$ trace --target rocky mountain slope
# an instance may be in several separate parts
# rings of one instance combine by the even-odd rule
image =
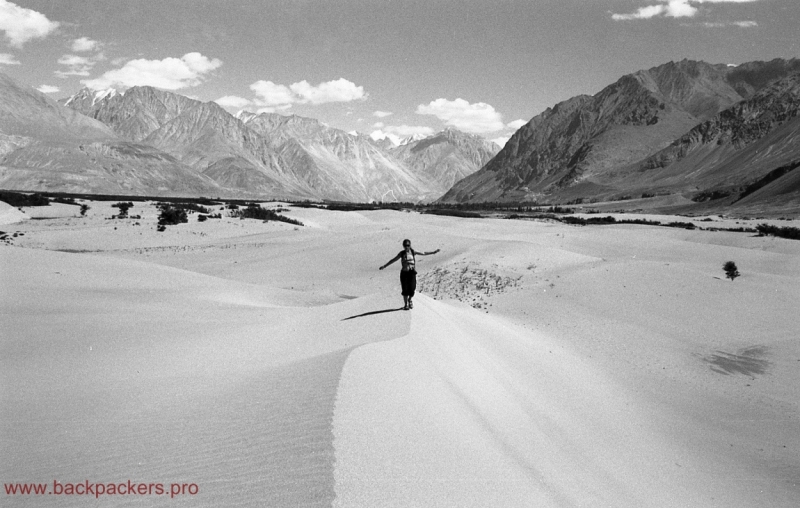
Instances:
[[[417,174],[430,181],[436,192],[443,194],[448,190],[458,181],[476,172],[493,158],[501,148],[497,145],[479,136],[466,134],[455,129],[449,128],[430,137],[411,139],[406,143],[394,148],[391,152],[395,157],[407,165]]]
[[[199,174],[169,155],[151,146],[122,139],[107,126],[60,104],[34,89],[19,84],[9,77],[0,73],[0,187],[8,189],[131,194],[207,195],[218,194],[223,190],[214,181]]]
[[[721,111],[752,96],[774,79],[784,77],[800,68],[800,60],[755,62],[736,67],[684,60],[627,75],[593,96],[578,96],[563,102],[537,116],[515,133],[502,150],[481,170],[457,183],[441,200],[449,202],[514,201],[548,200],[561,197],[586,198],[625,193],[627,185],[608,176],[663,149],[697,125],[712,118]]]
[[[242,112],[239,116],[245,124],[269,143],[284,163],[283,170],[288,175],[312,189],[325,191],[324,198],[345,201],[418,201],[428,200],[440,196],[428,181],[415,174],[366,136],[358,136],[326,126],[317,120],[296,116],[285,116],[272,113],[252,114]]]
[[[769,183],[773,193],[759,192],[762,200],[779,194],[786,198],[795,192],[789,184],[785,192],[781,192],[781,182],[787,182],[798,175],[788,174],[800,164],[800,72],[763,87],[750,98],[723,111],[713,118],[695,127],[668,147],[649,157],[629,170],[616,176],[616,180],[625,182],[631,187],[693,191],[699,189],[698,200],[710,200],[714,198],[727,198],[733,204],[755,192],[753,185],[772,173]],[[755,198],[751,196],[745,203],[752,203]]]

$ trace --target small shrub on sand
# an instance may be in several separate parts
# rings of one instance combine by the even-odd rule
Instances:
[[[81,216],[85,216],[87,212],[90,208],[90,206],[86,204],[81,204],[80,207],[80,214]]]
[[[727,261],[723,266],[727,278],[730,278],[732,282],[736,277],[741,276],[736,265],[734,261]]]

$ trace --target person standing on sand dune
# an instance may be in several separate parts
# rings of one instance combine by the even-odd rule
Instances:
[[[413,308],[413,304],[412,299],[415,293],[416,284],[415,255],[424,256],[439,253],[439,249],[429,252],[416,252],[411,247],[410,239],[406,239],[402,241],[404,249],[388,262],[378,269],[382,270],[399,259],[401,260],[401,270],[400,275],[402,294],[404,298],[404,305],[403,310],[408,310]]]

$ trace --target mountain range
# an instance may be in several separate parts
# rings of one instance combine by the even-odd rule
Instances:
[[[96,91],[85,89],[59,103],[0,73],[0,187],[8,189],[153,195],[187,195],[351,201],[477,203],[490,201],[568,203],[673,196],[697,209],[800,208],[800,129],[800,59],[764,61],[735,66],[684,60],[625,75],[596,94],[576,96],[545,110],[519,129],[502,149],[480,137],[449,128],[425,138],[409,138],[398,146],[357,133],[347,133],[310,118],[243,111],[233,116],[220,106],[149,87]]]
[[[798,132],[796,84],[800,70],[800,60],[777,60],[767,62],[753,62],[734,67],[687,60],[670,63],[624,76],[593,96],[577,96],[544,111],[518,130],[499,153],[483,168],[460,181],[441,198],[442,202],[527,201],[559,202],[626,198],[632,196],[659,194],[690,194],[694,197],[734,195],[774,170],[800,160],[800,145],[796,144]]]
[[[124,91],[85,89],[59,103],[30,88],[20,86],[5,75],[0,83],[3,99],[0,103],[0,157],[0,186],[20,190],[48,190],[137,194],[199,194],[212,196],[354,201],[430,201],[442,195],[456,179],[480,169],[500,148],[477,137],[450,130],[442,134],[450,152],[445,155],[438,141],[431,146],[436,155],[420,158],[421,149],[409,154],[383,145],[367,136],[349,134],[310,118],[267,113],[257,114],[242,112],[233,116],[214,102],[206,103],[150,87],[133,87]],[[160,182],[152,179],[161,174]]]

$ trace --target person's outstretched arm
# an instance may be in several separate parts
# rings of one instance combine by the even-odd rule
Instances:
[[[379,270],[382,270],[393,263],[399,259],[400,259],[401,255],[399,254],[392,259],[384,265],[380,267],[379,266]]]
[[[427,252],[415,252],[415,254],[423,256],[435,254],[441,251],[439,250],[441,249],[436,249],[435,251]]]

